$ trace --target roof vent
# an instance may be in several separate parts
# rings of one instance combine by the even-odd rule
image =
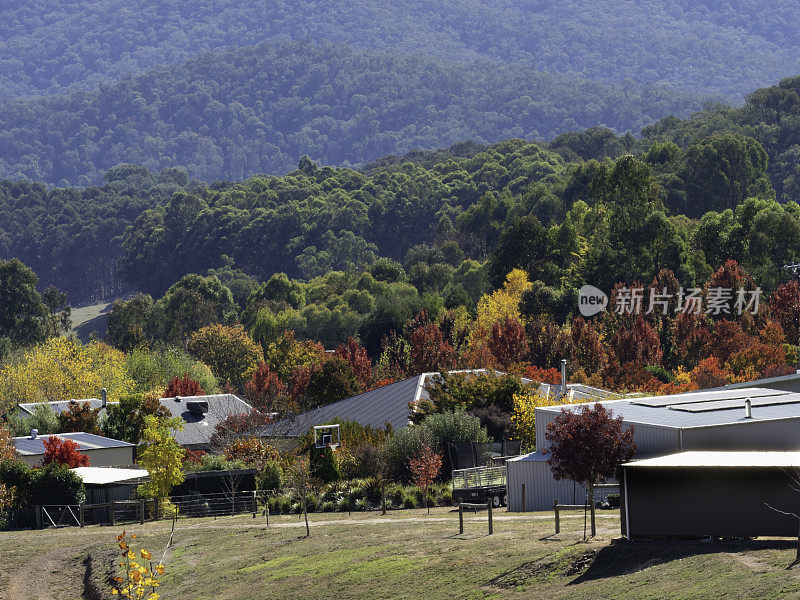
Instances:
[[[751,400],[752,399],[748,398],[745,401],[745,418],[748,419],[752,419],[752,405]]]
[[[38,429],[34,429],[31,429],[30,435],[30,439],[36,439],[38,436]]]
[[[208,411],[208,401],[194,401],[187,401],[187,407],[188,411],[194,414],[201,416],[205,416]]]
[[[102,408],[106,408],[107,406],[107,392],[106,388],[102,388],[100,391],[101,399],[101,404]]]

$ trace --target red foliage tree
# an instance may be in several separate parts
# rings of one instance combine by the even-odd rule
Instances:
[[[418,373],[432,371],[439,371],[451,368],[455,358],[455,353],[452,347],[444,340],[441,332],[436,324],[430,322],[413,330],[409,339],[412,371]]]
[[[734,381],[734,377],[733,373],[722,366],[717,358],[712,356],[701,361],[689,374],[691,381],[696,385],[698,389],[705,389],[724,386]]]
[[[546,369],[531,365],[526,365],[523,370],[523,377],[542,383],[547,383],[553,385],[560,385],[561,379],[560,371],[555,368],[550,368]]]
[[[100,434],[98,421],[100,409],[92,409],[88,402],[80,402],[70,401],[68,404],[68,409],[57,415],[59,431],[63,433],[76,432],[83,432],[96,434]]]
[[[692,369],[704,358],[708,356],[711,343],[711,334],[707,317],[703,314],[698,315],[683,313],[676,316],[673,328],[673,339],[676,355],[681,364],[687,369]]]
[[[771,316],[780,324],[789,343],[797,345],[800,334],[800,282],[793,280],[779,286],[773,293],[770,298],[769,305]]]
[[[358,385],[361,390],[366,390],[372,377],[372,364],[365,348],[359,345],[357,341],[349,336],[346,343],[339,345],[335,351],[335,355],[342,358],[348,362],[356,379]]]
[[[412,477],[412,483],[419,488],[424,490],[425,506],[429,513],[430,509],[428,502],[428,493],[430,487],[440,472],[442,464],[442,456],[435,452],[428,444],[423,444],[417,456],[409,460],[408,467]]]
[[[497,361],[502,367],[507,368],[511,365],[521,363],[525,358],[528,352],[525,330],[521,323],[516,318],[508,317],[501,323],[494,323],[488,342],[488,347]]]
[[[280,409],[287,393],[287,387],[280,378],[277,373],[271,371],[268,364],[262,362],[259,366],[252,374],[250,378],[245,385],[245,395],[251,405],[256,408],[263,409],[268,412]]]
[[[243,437],[252,437],[258,434],[259,429],[273,422],[272,417],[268,414],[253,408],[250,412],[229,416],[215,426],[215,430],[210,439],[212,446],[221,449],[227,448],[236,440]]]
[[[309,366],[299,366],[291,374],[289,378],[289,394],[292,405],[296,407],[300,406],[303,402],[304,397],[312,376],[312,368]]]
[[[587,500],[592,512],[592,536],[595,536],[594,502],[594,486],[608,478],[615,476],[618,466],[632,458],[636,449],[632,427],[625,429],[621,417],[614,418],[611,411],[597,403],[593,408],[585,404],[573,411],[565,409],[548,425],[545,434],[548,445],[549,457],[547,461],[556,479],[567,479],[586,486],[587,490]]]
[[[739,351],[752,342],[751,337],[744,332],[739,322],[727,320],[718,320],[713,326],[708,347],[706,351],[709,355],[717,358],[721,364],[727,362],[731,355]]]
[[[163,395],[164,398],[195,396],[205,395],[205,393],[199,383],[195,381],[185,372],[183,378],[175,377],[170,381]]]
[[[593,326],[582,318],[579,317],[574,319],[571,325],[570,332],[573,352],[572,356],[578,367],[584,370],[587,374],[591,374],[600,372],[604,366],[607,360],[606,351],[604,347],[599,334]]]
[[[90,460],[88,456],[80,453],[78,444],[72,440],[59,438],[56,436],[51,436],[43,440],[45,450],[43,464],[48,464],[54,462],[62,466],[67,466],[71,468],[90,466]]]
[[[651,325],[642,316],[638,316],[634,319],[631,327],[618,330],[610,339],[609,347],[615,359],[622,365],[631,363],[643,366],[660,364],[662,356],[659,339]]]

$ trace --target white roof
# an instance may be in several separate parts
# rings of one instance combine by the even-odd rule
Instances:
[[[634,461],[624,464],[625,467],[742,467],[774,467],[783,468],[800,467],[800,452],[756,451],[687,451],[658,457]]]
[[[96,484],[94,485],[117,483],[140,479],[144,478],[148,476],[148,471],[140,469],[128,469],[109,467],[79,467],[71,470],[83,480],[84,484]]]

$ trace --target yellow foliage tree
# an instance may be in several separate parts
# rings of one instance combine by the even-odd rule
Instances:
[[[490,332],[492,327],[496,323],[503,322],[510,317],[522,321],[519,309],[519,304],[523,293],[531,287],[527,274],[519,269],[514,269],[508,275],[502,288],[490,294],[483,295],[478,304],[475,325],[477,331]]]
[[[182,430],[184,423],[182,419],[175,417],[167,419],[149,415],[145,417],[145,426],[142,436],[144,447],[139,456],[139,463],[146,468],[149,474],[149,481],[139,486],[138,491],[141,496],[152,498],[166,498],[173,487],[183,482],[185,478],[182,468],[182,459],[185,453],[173,436],[173,430]]]
[[[11,436],[8,430],[5,426],[0,426],[0,462],[8,460],[17,460],[17,455],[11,440]],[[0,484],[0,512],[4,510],[12,501],[15,489],[4,484]]]
[[[538,392],[523,392],[513,395],[513,411],[511,417],[514,427],[513,439],[522,441],[522,451],[530,451],[534,449],[536,444],[535,409],[548,406],[554,406],[574,403],[569,396],[565,398],[559,394],[542,394]]]
[[[162,562],[154,565],[152,554],[142,546],[137,554],[129,545],[137,536],[124,531],[115,538],[123,559],[118,563],[123,573],[114,577],[114,585],[111,590],[111,594],[132,600],[158,600],[159,596],[155,589],[161,585],[160,577],[165,573],[165,568]]]
[[[94,342],[85,345],[71,338],[53,338],[27,351],[18,361],[8,365],[0,371],[0,410],[11,408],[15,403],[53,401],[98,397],[102,388],[106,388],[109,400],[115,401],[134,390],[134,382],[126,375],[124,354],[101,342]]]

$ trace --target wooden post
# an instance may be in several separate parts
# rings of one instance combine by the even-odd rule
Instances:
[[[114,526],[116,525],[115,520],[116,522],[115,507],[115,502],[111,501],[109,504],[110,526]]]
[[[560,529],[559,506],[559,502],[557,498],[554,502],[555,525],[555,532],[556,534],[560,533]]]
[[[83,528],[85,524],[85,508],[84,504],[80,504],[79,507],[79,523],[81,528]]]
[[[526,486],[524,482],[521,487],[522,489],[522,500],[521,504],[522,512],[526,512]]]
[[[464,530],[463,515],[463,507],[461,502],[459,500],[459,534],[463,534]]]
[[[594,484],[590,482],[588,485],[589,491],[590,512],[591,528],[591,538],[596,536],[595,504],[594,495]]]
[[[145,501],[144,499],[140,499],[139,504],[139,508],[140,524],[144,525],[145,517]]]
[[[268,501],[265,506],[266,526],[269,527],[269,506]]]
[[[382,488],[382,515],[386,515],[386,485],[387,484],[383,483]]]
[[[155,521],[159,520],[159,511],[160,513],[159,499],[154,497],[153,501],[154,505],[153,514],[153,520]]]
[[[253,519],[255,519],[257,515],[257,491],[253,490],[252,501],[252,507]]]
[[[35,508],[35,516],[36,528],[41,530],[42,526],[42,510],[40,505],[36,505]]]
[[[488,525],[489,535],[493,535],[493,516],[492,497],[490,497],[487,502],[488,512]]]

